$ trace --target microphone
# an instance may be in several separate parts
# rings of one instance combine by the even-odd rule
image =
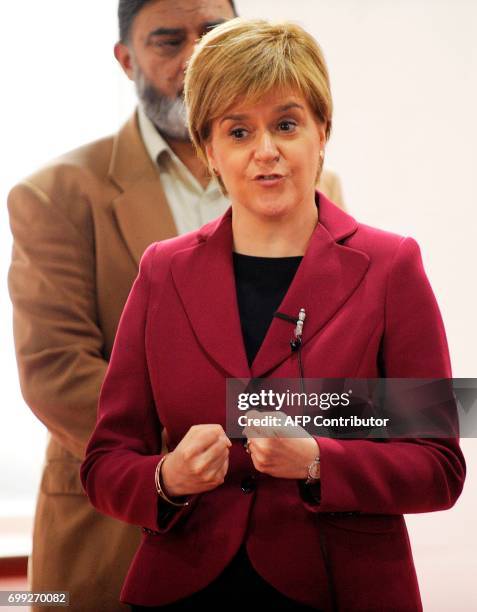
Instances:
[[[300,378],[301,391],[305,393],[304,372],[301,353],[302,337],[304,324],[306,317],[306,313],[304,308],[301,308],[298,315],[298,318],[290,317],[289,315],[276,311],[273,316],[295,324],[294,335],[290,342],[291,349],[292,353],[297,352],[298,367]]]
[[[304,323],[306,316],[305,308],[301,308],[299,312],[298,319],[296,322],[296,326],[294,332],[294,338],[290,342],[291,348],[293,352],[297,351],[300,347],[302,342],[302,335]]]
[[[294,335],[290,342],[292,352],[296,352],[300,347],[302,343],[302,336],[304,323],[306,316],[306,312],[304,308],[301,308],[298,315],[298,318],[291,317],[283,313],[275,312],[273,316],[296,324],[294,331]]]

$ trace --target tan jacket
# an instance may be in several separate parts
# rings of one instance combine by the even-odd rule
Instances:
[[[79,480],[79,465],[95,423],[98,394],[108,363],[120,314],[137,271],[141,254],[151,242],[175,236],[176,228],[159,179],[158,171],[146,152],[134,115],[116,135],[84,146],[56,160],[13,188],[8,201],[14,244],[9,279],[9,287],[14,309],[14,335],[21,386],[25,401],[51,433],[38,499],[34,528],[30,588],[35,591],[66,590],[70,592],[70,610],[80,612],[125,610],[119,603],[120,588],[140,538],[140,529],[98,514],[88,502]],[[318,187],[337,203],[342,204],[339,183],[335,175],[325,172]]]

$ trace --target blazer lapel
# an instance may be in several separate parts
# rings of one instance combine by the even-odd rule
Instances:
[[[199,236],[199,245],[194,248],[178,252],[173,258],[171,266],[173,280],[197,339],[211,358],[229,375],[236,378],[251,377],[244,345],[239,316],[232,258],[233,243],[231,225],[231,210],[229,209],[222,217],[204,228],[204,233]],[[207,229],[211,230],[207,237]]]
[[[320,193],[320,218],[298,270],[278,310],[296,319],[301,308],[305,309],[306,317],[303,329],[302,342],[304,346],[324,327],[344,304],[360,284],[369,266],[369,259],[366,254],[337,243],[337,237],[342,238],[356,230],[357,224],[352,218],[338,209]],[[290,343],[295,328],[294,324],[279,318],[274,318],[251,368],[253,377],[262,377],[275,368],[289,356],[291,351]],[[334,209],[340,213],[336,215]]]
[[[177,229],[159,179],[159,173],[149,156],[142,141],[137,123],[135,114],[124,126],[118,134],[114,142],[109,172],[109,178],[122,191],[112,202],[113,210],[119,229],[134,260],[138,264],[143,253],[149,244],[177,235]]]

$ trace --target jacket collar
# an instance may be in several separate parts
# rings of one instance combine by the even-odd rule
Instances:
[[[203,228],[199,234],[199,244],[191,249],[180,251],[172,258],[172,271],[173,279],[189,319],[199,341],[210,356],[227,374],[237,378],[266,376],[290,355],[290,341],[295,326],[279,318],[273,319],[260,349],[249,369],[243,342],[237,302],[232,256],[233,242],[231,223],[232,214],[230,208],[221,218]],[[338,243],[358,230],[358,224],[351,216],[339,209],[322,194],[316,193],[319,204],[319,220],[298,270],[279,308],[280,312],[296,317],[301,307],[305,308],[307,315],[303,333],[303,346],[313,338],[329,321],[361,283],[369,264],[369,257],[363,252]]]
[[[140,134],[136,112],[120,130],[114,140],[108,176],[121,192],[112,202],[113,210],[119,229],[134,260],[138,265],[143,253],[149,244],[177,235],[177,229],[159,178],[159,172],[148,154]]]

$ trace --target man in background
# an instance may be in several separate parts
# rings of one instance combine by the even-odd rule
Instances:
[[[95,422],[99,391],[108,363],[119,318],[137,270],[140,257],[150,243],[196,229],[224,212],[229,203],[194,153],[187,131],[182,94],[184,69],[195,42],[206,30],[236,15],[232,0],[120,0],[118,9],[120,38],[113,51],[127,76],[134,82],[139,100],[138,109],[117,134],[86,145],[55,160],[13,188],[8,202],[14,245],[8,284],[14,308],[14,335],[21,386],[26,403],[49,430],[49,440],[37,504],[30,569],[30,588],[34,591],[70,591],[70,610],[84,612],[125,610],[118,600],[122,583],[140,540],[141,530],[97,513],[89,504],[79,481],[79,466]],[[341,205],[339,184],[334,176],[324,171],[319,188]]]

